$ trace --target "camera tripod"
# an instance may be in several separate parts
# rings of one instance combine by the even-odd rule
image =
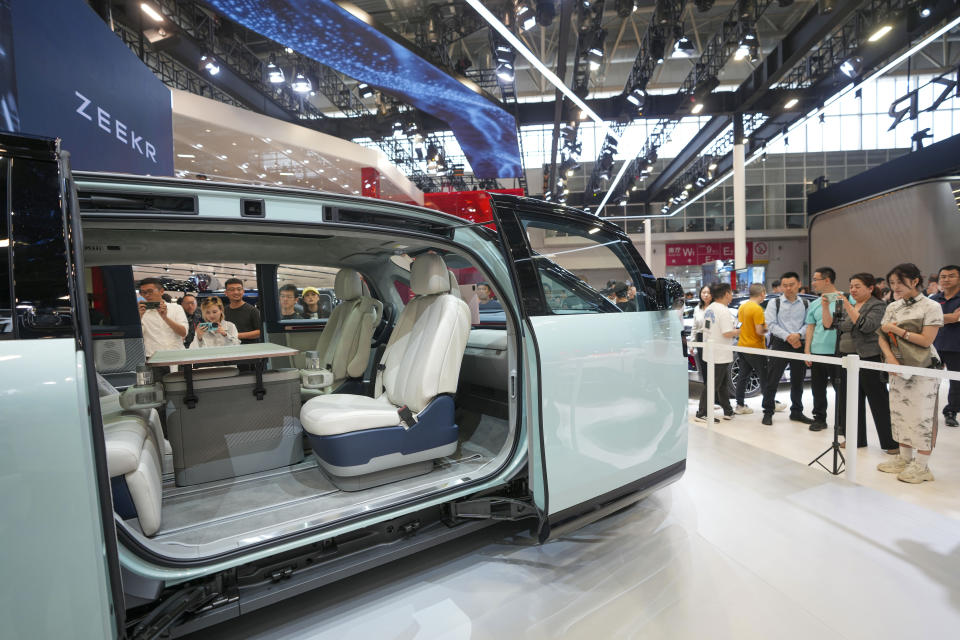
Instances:
[[[845,459],[839,443],[839,427],[835,420],[833,431],[833,440],[831,445],[807,465],[811,466],[816,463],[833,475],[839,475],[844,471]],[[833,459],[832,468],[825,465],[821,460],[826,454],[833,452]]]

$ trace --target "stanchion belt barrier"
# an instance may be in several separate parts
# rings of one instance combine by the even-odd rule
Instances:
[[[858,436],[856,426],[858,422],[858,405],[859,371],[865,369],[884,371],[889,373],[936,378],[943,380],[960,381],[960,373],[941,369],[924,368],[863,361],[855,354],[840,357],[798,353],[759,348],[745,347],[708,340],[701,342],[688,342],[686,346],[704,348],[704,361],[707,365],[707,354],[711,360],[718,350],[760,355],[775,358],[837,365],[847,370],[846,405],[845,424],[855,426],[846,430],[847,452],[855,452],[858,446]],[[706,376],[707,396],[708,397],[706,422],[709,429],[714,423],[714,415],[715,384],[713,366],[707,366]],[[851,454],[846,461],[846,479],[856,482],[856,456]]]

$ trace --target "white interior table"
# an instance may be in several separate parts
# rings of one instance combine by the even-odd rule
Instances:
[[[184,401],[188,408],[193,409],[198,401],[193,389],[193,369],[196,364],[225,364],[252,361],[257,383],[253,393],[260,401],[266,393],[263,384],[263,373],[267,359],[272,357],[291,356],[300,351],[290,347],[268,343],[251,343],[199,349],[188,349],[157,351],[146,361],[149,366],[183,366],[187,393]]]

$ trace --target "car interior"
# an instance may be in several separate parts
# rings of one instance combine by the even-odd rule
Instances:
[[[395,233],[299,228],[282,234],[261,232],[262,225],[91,219],[83,222],[85,267],[93,321],[93,356],[97,370],[108,467],[117,518],[136,541],[156,554],[178,561],[204,558],[383,509],[489,477],[508,462],[516,442],[516,408],[509,392],[517,358],[513,320],[509,312],[492,321],[472,325],[468,302],[474,283],[488,280],[478,265],[447,241],[399,236]],[[220,294],[210,266],[227,263],[244,269],[245,299],[255,301],[263,319],[261,343],[176,352],[187,363],[166,370],[147,367],[137,308],[137,280],[146,275],[174,281],[187,275],[168,274],[171,264],[190,265],[192,272],[209,274],[201,298]],[[294,270],[309,271],[297,288],[332,286],[335,305],[327,318],[281,318],[277,289],[290,281]],[[233,359],[240,349],[257,354],[256,359]],[[182,292],[167,289],[174,302]]]

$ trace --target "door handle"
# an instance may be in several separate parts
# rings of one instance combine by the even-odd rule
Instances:
[[[509,378],[509,388],[510,398],[515,400],[516,396],[516,383],[517,377],[516,370],[511,370]]]

